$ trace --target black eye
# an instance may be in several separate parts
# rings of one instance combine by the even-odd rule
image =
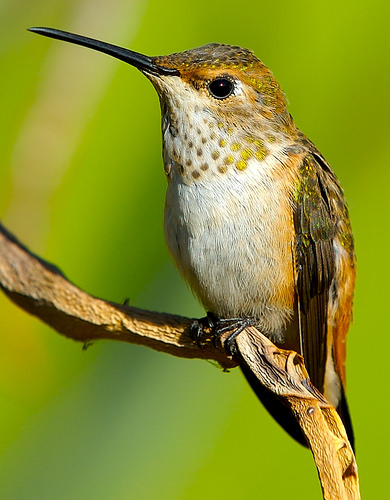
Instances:
[[[224,99],[230,96],[234,89],[234,85],[232,81],[227,78],[217,78],[209,83],[208,88],[209,91],[212,96],[217,99]]]

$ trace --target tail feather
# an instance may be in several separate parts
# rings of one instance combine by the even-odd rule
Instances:
[[[274,419],[299,443],[307,447],[308,445],[304,435],[298,423],[291,410],[285,404],[282,399],[277,396],[263,385],[259,381],[252,371],[244,363],[240,367],[243,373],[251,387],[264,406]]]
[[[355,440],[354,435],[351,418],[344,390],[342,388],[341,393],[341,398],[339,404],[336,409],[340,416],[346,430],[349,441],[354,452],[355,452]]]
[[[277,396],[263,385],[260,382],[249,367],[243,363],[239,366],[251,387],[264,406],[271,415],[287,433],[299,443],[304,446],[309,446],[303,432],[291,410],[283,401],[283,399]],[[342,391],[342,395],[337,410],[342,420],[346,430],[348,438],[353,450],[355,450],[354,445],[354,437],[350,415],[344,391]]]

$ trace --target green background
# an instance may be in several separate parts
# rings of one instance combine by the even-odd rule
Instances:
[[[135,306],[199,317],[204,313],[176,272],[164,244],[162,226],[165,181],[162,165],[158,99],[150,83],[137,71],[107,56],[25,32],[28,26],[50,26],[82,33],[152,55],[171,53],[213,41],[249,46],[272,70],[288,95],[290,110],[301,129],[314,141],[338,174],[348,198],[358,254],[358,275],[354,320],[348,343],[348,394],[355,427],[362,494],[366,498],[383,498],[388,488],[389,409],[388,374],[389,192],[389,9],[387,1],[276,2],[119,0],[113,2],[0,0],[0,216],[6,226],[36,253],[57,264],[71,280],[92,294],[119,302],[128,297]],[[178,359],[130,344],[99,342],[83,353],[81,346],[56,334],[0,296],[0,499],[207,499],[216,498],[313,499],[322,496],[311,455],[280,430],[256,399],[237,369],[227,374],[204,361]]]

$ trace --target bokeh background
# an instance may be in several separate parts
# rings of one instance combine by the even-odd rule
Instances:
[[[354,422],[363,498],[383,498],[388,488],[389,409],[388,372],[389,226],[389,50],[389,2],[295,0],[290,2],[183,0],[48,1],[0,0],[0,216],[6,226],[37,254],[58,265],[71,280],[92,294],[119,302],[128,297],[134,306],[197,317],[204,313],[171,264],[163,239],[162,222],[165,182],[162,166],[158,99],[150,83],[136,70],[107,56],[26,32],[27,26],[50,26],[82,33],[152,55],[179,51],[215,40],[250,47],[273,71],[289,97],[290,110],[302,130],[316,143],[340,177],[348,199],[356,240],[359,267],[354,320],[348,343],[348,394]],[[58,335],[0,295],[0,499],[43,500],[272,498],[311,499],[322,496],[310,453],[291,440],[264,411],[237,369],[227,374],[205,361],[179,359],[128,344],[100,342],[83,352],[80,345]]]

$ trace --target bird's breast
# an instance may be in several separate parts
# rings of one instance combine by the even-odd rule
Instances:
[[[293,253],[294,231],[292,215],[292,194],[295,178],[294,169],[280,161],[269,160],[260,164],[253,164],[244,171],[230,170],[211,177],[185,182],[179,170],[173,169],[167,189],[165,212],[165,234],[169,249],[182,275],[207,309],[220,317],[256,317],[264,331],[278,335],[292,314],[294,298],[294,266]]]

